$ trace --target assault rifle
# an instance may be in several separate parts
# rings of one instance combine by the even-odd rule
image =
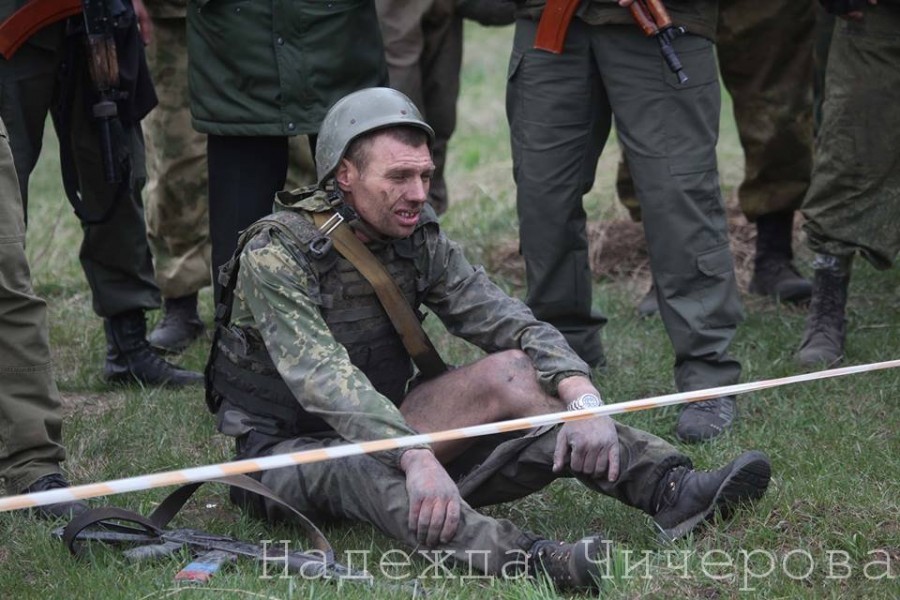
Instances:
[[[24,43],[39,30],[59,21],[78,14],[82,12],[82,0],[31,0],[7,17],[0,25],[0,55],[9,60]]]
[[[89,74],[99,100],[92,106],[92,113],[97,123],[105,181],[111,184],[118,183],[123,176],[116,157],[113,134],[111,128],[114,120],[118,119],[118,110],[116,102],[126,96],[119,88],[119,65],[115,34],[116,29],[130,25],[133,18],[133,12],[127,9],[121,0],[82,0]]]
[[[674,26],[671,18],[661,0],[634,0],[629,9],[634,19],[646,36],[656,38],[659,44],[661,53],[670,70],[677,76],[679,83],[683,84],[688,80],[678,56],[671,42],[677,37],[685,33],[685,29],[680,26]]]
[[[169,495],[148,518],[118,507],[95,508],[77,516],[67,525],[52,531],[51,535],[62,540],[73,555],[80,557],[84,555],[84,543],[92,541],[131,546],[122,553],[129,561],[140,562],[175,555],[187,551],[195,558],[175,575],[176,582],[205,583],[224,566],[243,557],[260,562],[265,573],[277,578],[289,572],[305,580],[327,580],[390,589],[406,597],[425,598],[426,592],[417,579],[403,584],[378,582],[367,572],[354,570],[335,561],[333,550],[326,538],[311,521],[258,482],[246,476],[240,475],[213,479],[263,496],[279,504],[295,516],[310,538],[315,549],[310,551],[290,551],[285,543],[271,544],[256,544],[191,528],[166,529],[167,525],[202,482],[182,486]]]
[[[632,16],[645,35],[657,39],[663,57],[671,71],[676,74],[680,83],[685,83],[688,79],[684,72],[679,58],[672,45],[673,39],[685,33],[684,27],[674,26],[671,18],[661,0],[635,0],[629,7]],[[581,0],[548,0],[540,19],[536,33],[534,47],[557,54],[562,53],[568,28]]]

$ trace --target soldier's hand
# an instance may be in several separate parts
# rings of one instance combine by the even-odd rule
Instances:
[[[460,518],[461,500],[457,486],[431,451],[423,449],[410,449],[401,456],[400,466],[406,475],[406,485],[410,503],[409,520],[409,527],[416,535],[418,542],[428,547],[450,542],[456,534]]]
[[[866,4],[873,5],[877,5],[877,0],[819,0],[827,12],[846,20],[859,21],[864,18],[864,9]]]
[[[148,12],[142,0],[133,0],[133,7],[137,20],[141,38],[145,46],[151,43],[153,36],[153,24]]]
[[[614,421],[608,415],[565,423],[560,429],[557,437],[553,465],[553,472],[560,472],[568,462],[571,471],[598,478],[604,475],[611,482],[617,479],[619,471],[619,445]]]

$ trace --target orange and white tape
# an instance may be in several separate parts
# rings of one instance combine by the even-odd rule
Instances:
[[[27,494],[0,498],[0,512],[29,508],[58,503],[201,481],[223,476],[255,472],[395,449],[408,446],[476,437],[551,425],[604,415],[612,415],[710,399],[728,395],[734,395],[787,385],[900,367],[900,359],[772,379],[660,396],[568,412],[561,412],[430,433],[357,443],[190,468]]]

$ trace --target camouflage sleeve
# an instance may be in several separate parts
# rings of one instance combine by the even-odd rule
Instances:
[[[537,370],[540,384],[550,394],[556,396],[558,380],[570,375],[581,374],[590,377],[590,369],[568,345],[561,333],[550,325],[537,319],[523,302],[508,295],[489,279],[482,267],[475,268],[468,262],[459,246],[438,232],[430,231],[426,240],[427,252],[425,268],[429,287],[424,302],[441,320],[450,332],[478,346],[489,353],[509,349],[519,349],[528,354]]]
[[[248,309],[278,371],[305,410],[322,418],[342,437],[351,443],[416,434],[390,400],[377,392],[363,373],[352,364],[344,347],[334,339],[309,292],[314,275],[302,254],[290,251],[274,233],[266,244],[253,243],[268,235],[263,233],[249,243],[242,255],[236,292]],[[399,457],[407,448],[382,452],[374,455],[390,466],[399,467]]]

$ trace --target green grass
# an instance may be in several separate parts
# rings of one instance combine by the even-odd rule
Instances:
[[[525,500],[488,509],[489,513],[552,537],[571,538],[593,531],[605,531],[621,550],[603,596],[614,598],[900,598],[900,413],[897,396],[900,373],[891,371],[775,389],[740,398],[740,420],[732,434],[700,447],[683,447],[701,469],[722,465],[746,448],[764,449],[773,459],[773,480],[768,494],[756,505],[669,548],[658,545],[650,519],[636,511],[593,494],[574,482],[564,480]],[[108,387],[99,378],[105,344],[76,255],[81,232],[60,191],[52,134],[32,183],[28,251],[37,291],[49,301],[56,374],[66,405],[65,439],[70,459],[64,464],[73,483],[86,483],[221,461],[230,458],[230,442],[217,434],[200,392]],[[152,563],[130,564],[116,550],[98,547],[89,561],[75,561],[49,534],[53,526],[22,513],[0,513],[0,598],[395,598],[397,591],[285,579],[260,579],[261,570],[247,561],[217,577],[208,588],[173,588],[172,576],[188,559],[187,555]],[[517,236],[514,197],[504,106],[504,84],[511,31],[469,27],[458,132],[452,141],[448,172],[453,204],[442,226],[463,244],[477,263]],[[673,391],[671,349],[659,319],[639,320],[633,306],[642,289],[635,281],[602,281],[595,287],[595,301],[611,318],[604,335],[611,368],[597,379],[608,401],[624,401]],[[877,272],[860,262],[854,274],[849,310],[848,364],[859,364],[896,358],[900,344],[900,272]],[[803,329],[804,311],[746,297],[746,316],[732,349],[744,364],[744,381],[794,374],[792,355]],[[241,515],[229,505],[223,487],[207,486],[179,519],[179,525],[198,527],[252,541],[290,539],[305,543],[299,530],[285,526],[271,527]],[[556,593],[544,583],[425,580],[436,598],[556,598]],[[615,201],[613,183],[618,151],[613,141],[600,161],[596,185],[585,201],[591,218],[624,216]],[[366,525],[330,525],[323,528],[340,555],[352,550],[371,550],[374,556],[394,545]],[[724,191],[728,195],[742,177],[742,157],[726,96],[723,108],[720,166]],[[621,420],[670,439],[677,408],[628,415]],[[471,361],[479,355],[468,344],[450,339],[431,318],[428,325],[444,355],[452,362]],[[149,513],[169,490],[154,490],[97,500]],[[181,359],[189,368],[202,369],[206,349],[196,345]],[[203,316],[211,322],[209,291],[201,295]],[[836,567],[829,579],[828,556],[851,567]],[[874,578],[885,573],[884,558],[889,557],[892,578]],[[500,281],[508,289],[522,293],[513,283]]]

